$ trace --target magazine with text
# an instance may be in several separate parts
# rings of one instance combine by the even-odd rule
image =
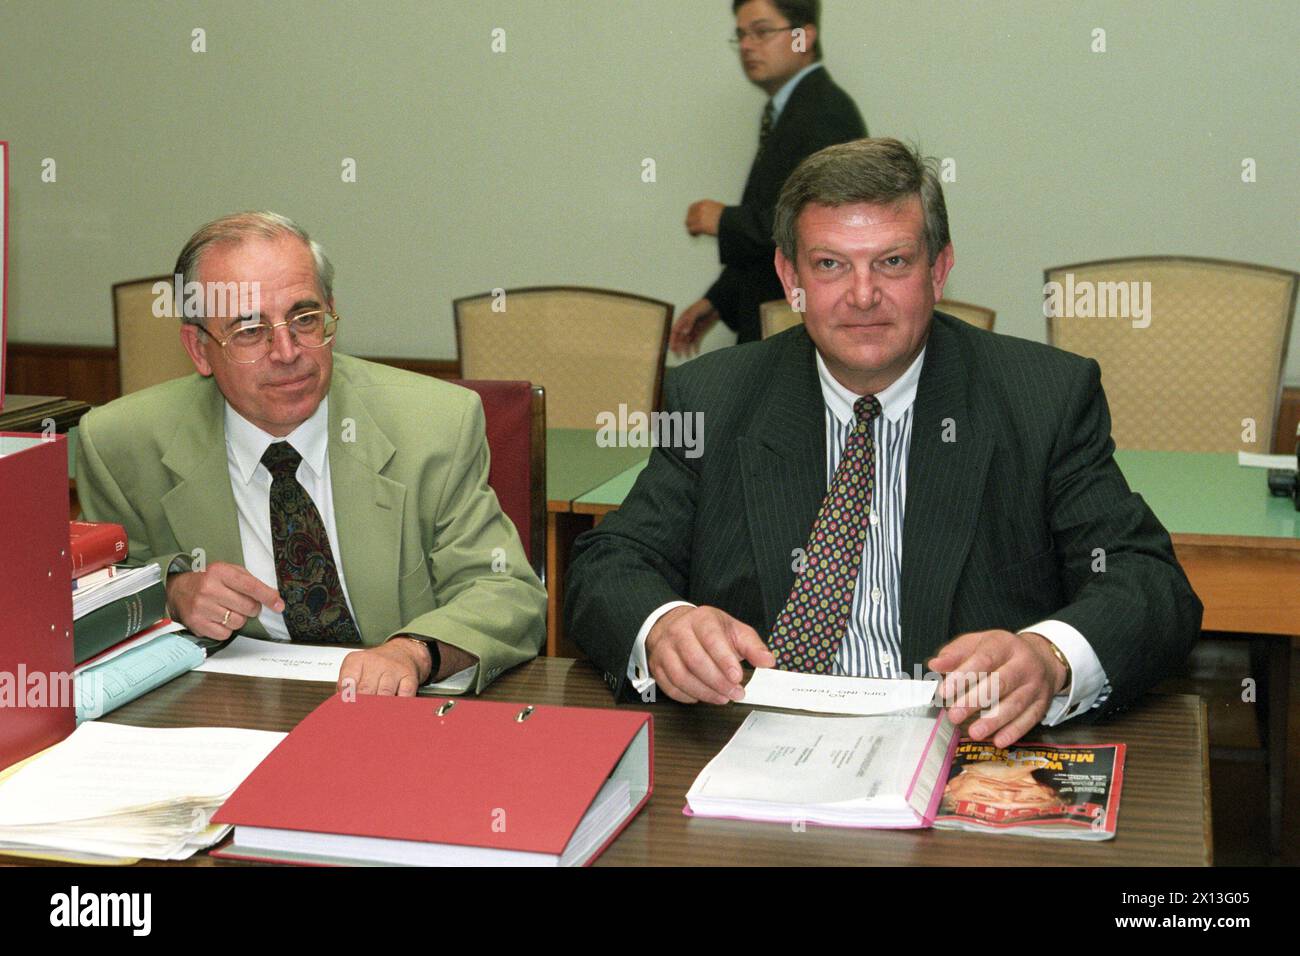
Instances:
[[[1065,745],[1022,743],[1001,749],[992,744],[963,738],[958,744],[934,827],[944,829],[958,829],[1064,839],[1103,840],[1114,838],[1123,776],[1125,744]]]

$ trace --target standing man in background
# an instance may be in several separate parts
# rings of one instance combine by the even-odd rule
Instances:
[[[827,146],[867,136],[867,129],[852,99],[834,83],[821,62],[819,31],[820,0],[733,0],[736,28],[732,42],[738,48],[746,77],[769,95],[761,120],[758,150],[748,176],[740,205],[730,207],[706,198],[690,205],[685,225],[689,234],[717,236],[723,271],[703,297],[683,311],[671,330],[670,349],[680,355],[696,353],[700,339],[720,319],[736,332],[740,343],[760,339],[759,307],[762,302],[785,297],[775,269],[772,231],[776,201],[785,180],[804,158]]]

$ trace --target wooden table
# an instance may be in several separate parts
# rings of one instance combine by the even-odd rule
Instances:
[[[1103,725],[1069,724],[1055,730],[1037,729],[1027,739],[1052,743],[1127,743],[1128,749],[1116,839],[1104,842],[1058,841],[944,831],[870,831],[811,827],[800,833],[785,825],[688,818],[681,813],[686,791],[703,766],[722,748],[748,712],[746,706],[687,706],[668,701],[636,707],[654,714],[654,791],[647,806],[597,862],[601,865],[1063,865],[1209,865],[1212,851],[1206,712],[1201,698],[1183,695],[1152,695],[1131,711]],[[332,685],[189,673],[103,719],[154,727],[225,726],[284,731],[290,729],[333,691]],[[541,657],[502,676],[482,697],[524,703],[612,707],[612,696],[588,662]],[[226,864],[201,853],[188,863],[196,865]]]
[[[1300,514],[1290,499],[1269,496],[1265,470],[1238,466],[1235,454],[1142,451],[1124,450],[1115,455],[1131,487],[1141,495],[1170,532],[1176,553],[1205,609],[1203,629],[1267,639],[1267,671],[1259,682],[1259,690],[1267,689],[1266,722],[1270,798],[1270,845],[1288,863],[1300,863],[1300,773],[1287,773],[1287,754],[1300,752],[1300,656],[1294,649],[1300,638]]]

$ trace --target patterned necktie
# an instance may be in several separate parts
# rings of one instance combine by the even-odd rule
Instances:
[[[291,640],[321,643],[360,643],[360,637],[346,603],[324,523],[315,504],[295,476],[302,457],[288,441],[270,443],[260,460],[272,474],[270,494],[270,514],[275,565],[279,592],[285,603],[284,620]]]
[[[758,152],[762,153],[766,145],[772,131],[774,124],[774,114],[775,112],[773,102],[769,99],[763,112],[761,121]]]
[[[789,600],[778,617],[769,644],[778,669],[831,674],[846,631],[861,563],[874,485],[874,444],[871,428],[872,420],[880,414],[881,406],[873,395],[859,397],[854,406],[856,421],[815,522],[805,551],[805,567],[796,579]]]

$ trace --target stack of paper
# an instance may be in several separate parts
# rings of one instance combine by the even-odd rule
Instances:
[[[28,761],[0,783],[0,851],[32,855],[66,855],[85,860],[116,858],[182,860],[222,839],[230,828],[210,825],[211,818],[223,802],[284,737],[284,733],[226,728],[156,729],[92,722],[81,725],[71,736]]]
[[[744,704],[836,715],[821,716],[753,710],[727,745],[699,774],[687,795],[688,811],[692,815],[850,827],[910,828],[932,826],[956,742],[955,730],[944,710],[933,705],[937,682],[836,677],[759,668],[746,687]]]
[[[86,615],[117,600],[140,592],[162,580],[161,568],[156,564],[148,564],[138,568],[119,568],[113,577],[87,587],[76,589],[73,593],[73,610],[74,620],[80,619]]]

